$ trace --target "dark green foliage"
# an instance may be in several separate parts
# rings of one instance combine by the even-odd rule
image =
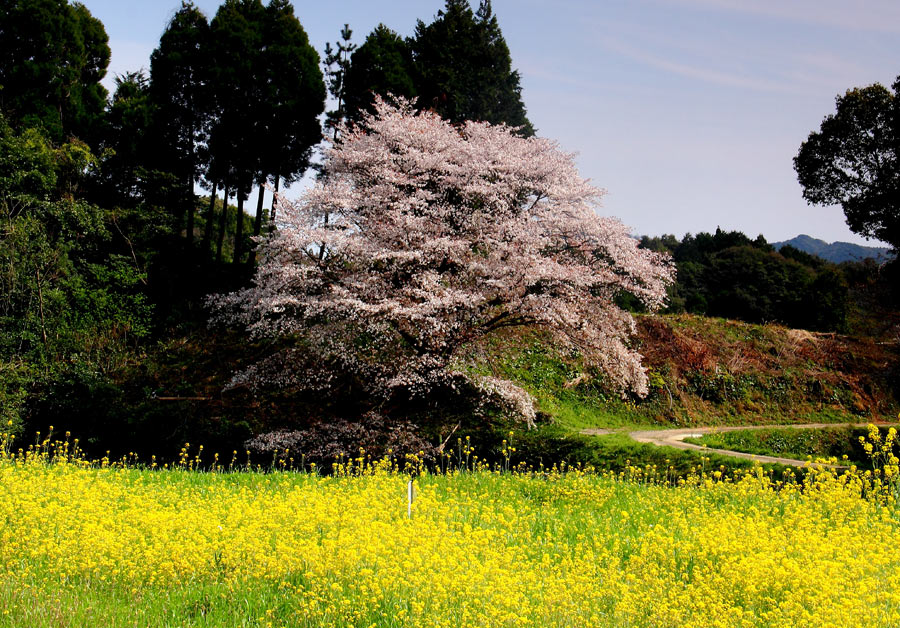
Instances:
[[[111,54],[108,43],[108,36],[102,23],[91,15],[84,5],[76,2],[70,5],[75,19],[82,46],[80,74],[79,80],[72,88],[69,98],[77,98],[78,105],[74,107],[70,115],[71,125],[68,129],[70,134],[80,137],[88,143],[95,142],[106,103],[107,91],[100,82],[106,74]]]
[[[447,0],[444,10],[439,11],[434,21],[427,25],[419,20],[411,45],[418,84],[419,107],[432,109],[453,123],[468,120],[485,121],[495,124],[502,123],[521,128],[521,135],[531,136],[535,132],[527,116],[522,100],[519,72],[512,69],[510,53],[489,0],[481,0],[477,12],[473,12],[467,0]]]
[[[312,47],[289,2],[274,0],[265,8],[259,0],[226,0],[210,24],[210,59],[216,60],[210,69],[209,90],[213,95],[212,121],[208,144],[210,156],[207,179],[224,183],[222,187],[237,197],[239,213],[243,213],[243,204],[255,183],[263,183],[270,177],[292,181],[300,177],[309,165],[312,147],[322,138],[317,116],[324,110],[325,90],[318,64],[318,55]],[[234,263],[242,262],[244,221],[236,221]],[[220,223],[216,259],[220,262],[225,223]],[[261,205],[254,226],[254,234],[261,225]]]
[[[306,33],[294,14],[292,4],[286,0],[272,0],[267,8],[263,27],[262,80],[265,86],[262,101],[263,109],[260,113],[264,130],[261,151],[262,159],[259,181],[264,182],[267,177],[280,178],[289,183],[298,180],[308,168],[313,147],[322,140],[322,130],[317,118],[325,108],[325,86],[319,66],[319,56],[310,44]]]
[[[825,260],[822,258],[796,248],[790,245],[785,245],[777,250],[784,258],[796,261],[802,265],[815,269],[823,267]]]
[[[101,23],[81,4],[69,4],[67,0],[3,0],[0,4],[0,84],[0,108],[16,128],[39,127],[53,140],[58,142],[73,134],[88,142],[95,140],[99,120],[106,103],[106,91],[99,82],[106,72],[110,56],[108,37]]]
[[[481,121],[518,127],[522,136],[534,135],[534,129],[527,117],[522,99],[519,72],[512,69],[510,53],[489,0],[482,0],[474,13],[467,0],[447,0],[446,5],[429,25],[419,20],[414,38],[405,41],[383,24],[378,25],[357,50],[350,42],[351,30],[345,25],[341,40],[333,49],[329,43],[325,50],[330,92],[337,102],[337,109],[330,113],[326,126],[332,127],[340,120],[359,121],[363,112],[371,111],[375,96],[416,97],[419,108],[432,110],[456,124],[468,120]]]
[[[836,112],[824,119],[818,132],[813,132],[801,146],[793,164],[805,198],[809,203],[824,205],[841,204],[851,230],[867,237],[875,237],[900,249],[900,76],[891,91],[879,84],[849,90],[836,98]]]
[[[365,42],[353,54],[344,81],[344,93],[346,116],[350,120],[358,122],[364,112],[374,113],[373,102],[376,95],[384,97],[389,95],[414,98],[417,94],[414,78],[414,69],[411,49],[407,42],[383,24],[379,24],[367,37]]]
[[[53,147],[37,130],[29,129],[17,134],[0,117],[0,366],[0,405],[4,419],[20,425],[45,382],[72,368],[87,370],[100,379],[123,364],[139,342],[150,334],[153,307],[146,293],[146,275],[133,253],[129,255],[115,215],[77,198],[83,180],[95,161],[84,145],[76,143]]]
[[[203,141],[208,121],[208,94],[206,90],[212,61],[209,57],[209,28],[205,16],[191,2],[182,2],[182,6],[174,15],[162,35],[158,46],[151,55],[149,99],[154,109],[154,129],[158,141],[156,158],[186,184],[196,179],[200,164],[196,150],[198,144]]]
[[[216,60],[211,69],[210,89],[214,96],[214,119],[209,140],[212,171],[222,178],[228,178],[239,195],[246,195],[253,183],[258,166],[258,132],[263,123],[259,116],[258,105],[260,101],[262,82],[258,77],[262,33],[261,28],[265,8],[259,0],[227,0],[219,8],[210,25],[210,58]]]
[[[260,78],[263,37],[262,26],[266,9],[259,0],[227,0],[220,7],[210,25],[210,58],[216,61],[212,66],[210,87],[215,95],[215,106],[209,143],[212,164],[211,170],[226,179],[231,186],[223,186],[237,197],[240,213],[260,170],[262,145],[260,141],[265,127],[263,115],[264,80]],[[240,262],[244,221],[238,220],[237,224],[239,231],[235,235],[235,262]],[[225,223],[220,222],[216,261],[221,262]]]
[[[778,254],[747,246],[729,247],[712,255],[704,272],[705,286],[708,297],[707,314],[756,322],[777,321],[789,326],[801,327],[805,321],[804,303],[811,274],[799,263],[783,258]]]
[[[790,326],[820,331],[842,331],[846,328],[849,309],[849,286],[840,268],[789,246],[776,253],[761,235],[754,240],[739,232],[726,232],[718,229],[714,234],[700,233],[695,236],[688,234],[680,241],[670,235],[654,238],[643,237],[640,246],[670,253],[677,264],[677,283],[671,287],[668,312],[686,312],[737,319],[756,323],[777,322]]]
[[[133,207],[145,199],[148,193],[156,195],[160,194],[159,177],[148,171],[149,130],[153,111],[148,95],[148,79],[142,72],[134,72],[115,78],[116,89],[106,115],[102,136],[102,145],[107,156],[103,161],[98,180],[94,182],[97,189],[92,196],[95,201],[106,207]],[[147,188],[153,186],[153,191]]]
[[[851,297],[848,284],[841,269],[829,266],[823,268],[816,273],[806,292],[808,300],[804,307],[806,312],[798,318],[802,321],[807,321],[809,329],[824,331],[846,331]]]
[[[106,217],[97,207],[60,193],[60,183],[75,167],[67,163],[68,150],[66,146],[55,150],[34,130],[17,135],[6,125],[0,128],[0,257],[0,296],[0,355],[7,359],[14,355],[28,356],[40,362],[59,360],[74,354],[97,357],[130,335],[139,337],[149,332],[149,306],[138,288],[144,277],[133,261],[115,253],[109,245],[112,237]]]
[[[189,246],[194,240],[194,183],[201,174],[204,157],[200,148],[207,136],[211,111],[211,95],[209,88],[211,70],[209,25],[201,11],[190,2],[184,2],[169,23],[151,57],[151,69],[148,99],[152,109],[152,121],[149,125],[152,142],[146,144],[148,168],[171,173],[179,191],[172,200],[177,214],[186,216],[185,227]]]

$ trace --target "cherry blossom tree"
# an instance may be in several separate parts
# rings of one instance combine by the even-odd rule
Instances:
[[[628,345],[635,326],[632,317],[614,304],[622,292],[632,293],[652,311],[662,304],[675,271],[668,257],[640,248],[621,222],[596,213],[603,192],[578,175],[573,158],[548,139],[518,137],[510,127],[471,122],[456,126],[427,111],[416,113],[409,101],[376,101],[376,113],[365,117],[360,126],[341,130],[341,141],[325,152],[327,176],[295,202],[279,198],[281,227],[260,245],[260,262],[251,288],[211,299],[218,320],[245,325],[254,337],[296,337],[321,358],[310,363],[307,353],[288,349],[236,376],[235,384],[261,382],[326,389],[339,372],[354,374],[369,392],[386,400],[402,395],[425,396],[436,387],[473,386],[530,422],[535,417],[531,398],[511,382],[467,374],[457,360],[462,348],[504,328],[532,326],[549,331],[557,346],[577,350],[588,366],[600,370],[619,391],[646,394],[647,385],[639,354]]]

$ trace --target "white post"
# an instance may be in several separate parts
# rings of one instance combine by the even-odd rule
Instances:
[[[408,496],[408,518],[412,519],[411,518],[411,508],[414,497],[414,491],[413,480],[411,479],[408,483],[407,498]]]

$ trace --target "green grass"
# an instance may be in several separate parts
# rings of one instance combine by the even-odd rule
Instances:
[[[700,452],[636,442],[628,434],[628,429],[617,430],[610,434],[597,436],[573,433],[567,428],[559,426],[546,426],[534,431],[517,433],[513,442],[517,449],[513,462],[526,461],[532,465],[550,465],[556,462],[565,462],[568,466],[587,465],[600,469],[622,472],[634,466],[658,473],[681,477],[700,470],[720,469],[729,472],[747,469],[754,465],[751,461],[717,454],[713,452]],[[780,465],[764,465],[779,477],[787,468]]]
[[[820,429],[804,429],[794,428],[739,430],[708,434],[698,438],[690,438],[685,441],[717,449],[721,449],[802,460],[809,458],[847,458],[848,462],[864,467],[870,467],[870,460],[860,444],[859,437],[867,435],[868,429],[860,427],[853,427],[844,425]],[[882,427],[882,433],[888,428]]]

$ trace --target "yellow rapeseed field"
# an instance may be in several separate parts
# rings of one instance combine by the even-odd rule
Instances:
[[[411,518],[407,518],[407,475],[378,464],[325,477],[311,472],[205,472],[132,468],[7,454],[0,459],[0,626],[549,626],[785,626],[900,626],[900,522],[887,486],[872,474],[811,471],[802,482],[774,483],[760,469],[733,479],[703,473],[679,482],[654,482],[580,470],[520,473],[466,472],[418,476]]]

